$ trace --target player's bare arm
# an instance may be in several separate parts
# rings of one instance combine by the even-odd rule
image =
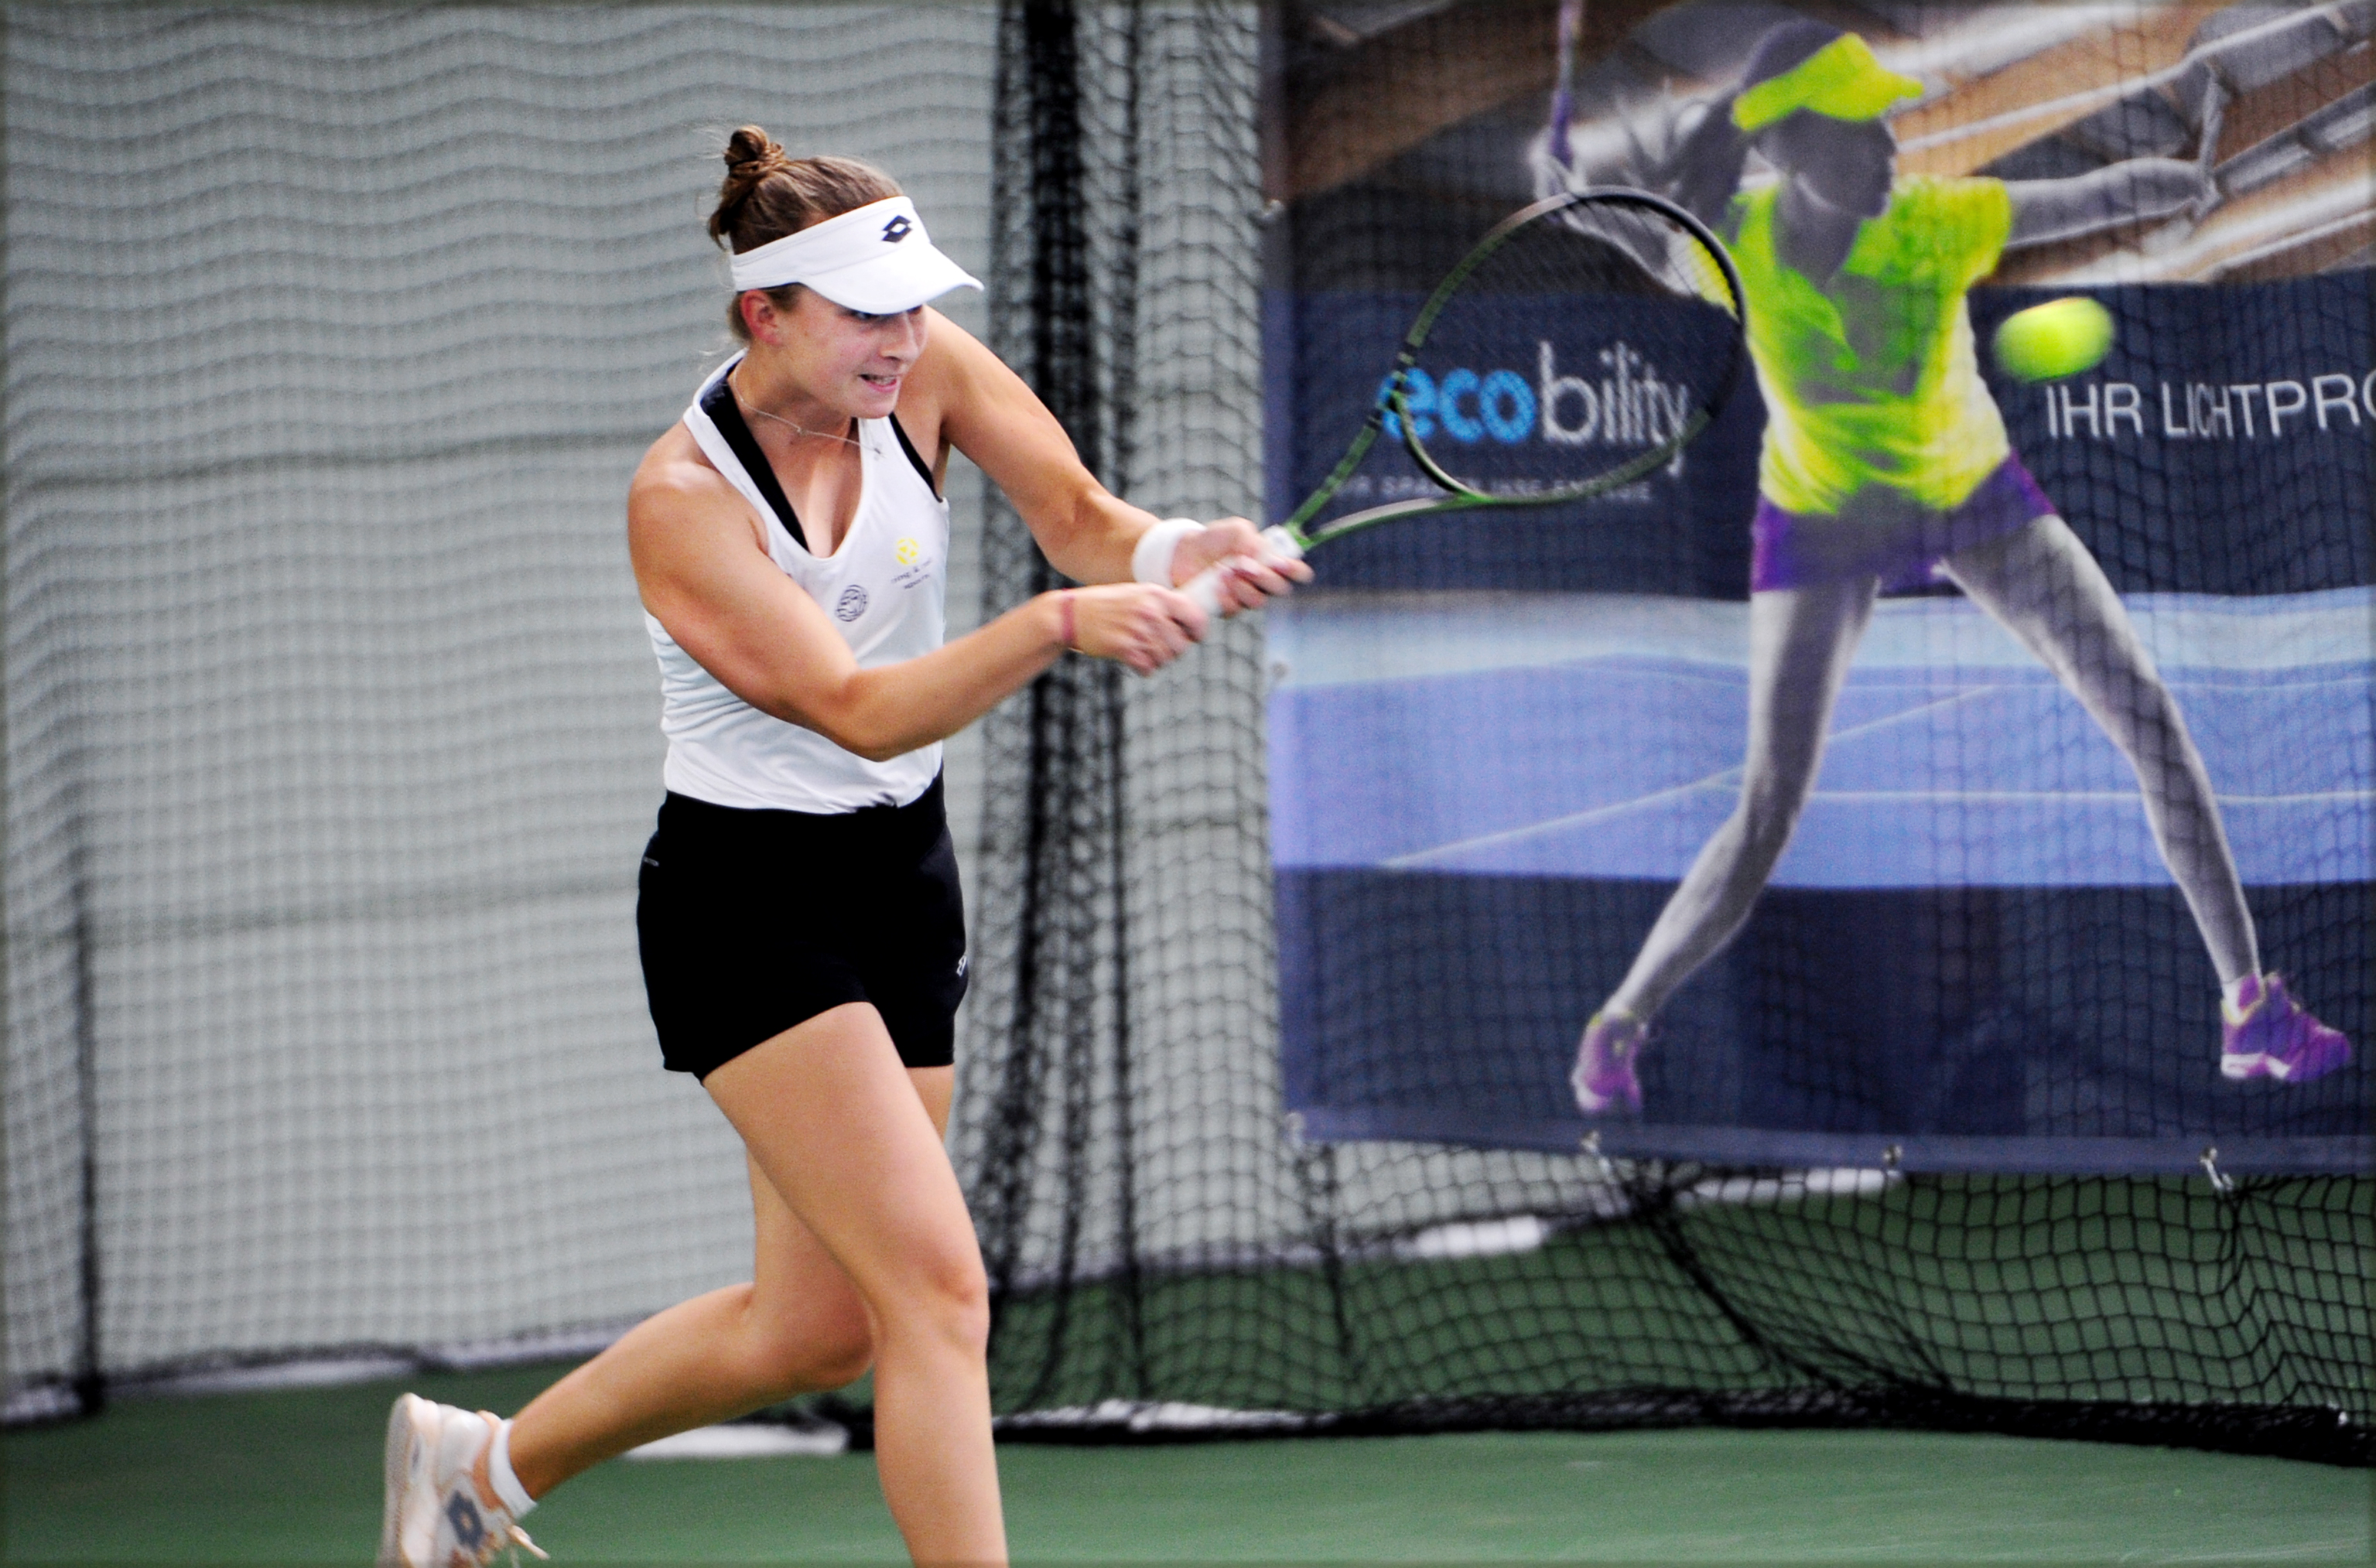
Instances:
[[[678,425],[654,444],[630,486],[629,548],[644,604],[684,649],[734,694],[765,713],[810,729],[870,761],[898,755],[953,734],[1044,670],[1068,645],[1148,671],[1176,657],[1201,634],[1201,616],[1176,595],[1153,594],[1135,585],[1081,591],[1069,609],[1047,595],[918,659],[863,670],[818,604],[768,561],[756,515]]]
[[[2007,181],[2004,186],[2013,209],[2008,248],[2079,237],[2136,221],[2147,221],[2173,216],[2201,202],[2211,190],[2210,177],[2198,162],[2168,159],[2134,159],[2065,179]]]
[[[933,312],[926,347],[902,392],[901,417],[920,448],[938,469],[952,446],[975,462],[1012,502],[1052,565],[1075,581],[1092,584],[1131,581],[1135,550],[1158,518],[1114,495],[1089,472],[1066,433],[1021,377],[965,330]],[[1255,527],[1242,517],[1228,517],[1181,540],[1170,562],[1173,585],[1186,583],[1210,564],[1230,561],[1224,612],[1252,608],[1311,577],[1301,563],[1274,562],[1262,548]]]

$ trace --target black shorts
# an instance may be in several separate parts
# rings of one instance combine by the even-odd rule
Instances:
[[[859,1001],[873,1004],[908,1067],[944,1066],[953,1062],[953,1015],[967,988],[966,935],[957,872],[938,778],[913,803],[832,814],[731,808],[669,793],[642,861],[636,923],[647,998],[667,1068],[701,1076],[768,1039],[836,1006]]]

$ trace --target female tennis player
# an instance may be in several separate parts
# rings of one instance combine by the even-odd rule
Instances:
[[[2204,763],[2109,579],[2021,464],[1978,371],[1966,293],[2008,250],[2178,212],[2205,195],[2207,176],[2194,162],[2141,158],[2068,180],[1898,177],[1886,111],[1921,87],[1883,68],[1861,38],[1812,21],[1790,21],[1764,35],[1737,90],[1706,108],[1649,178],[1723,235],[1742,275],[1751,347],[1768,413],[1752,535],[1749,742],[1740,804],[1691,865],[1622,982],[1585,1028],[1571,1084],[1586,1114],[1640,1112],[1637,1063],[1658,1007],[1741,926],[1787,845],[1817,774],[1831,711],[1878,593],[1944,578],[2004,626],[2056,674],[2133,765],[2156,842],[2187,899],[2223,986],[2223,1075],[2306,1082],[2348,1061],[2346,1039],[2299,1007],[2260,963],[2254,930]],[[1778,184],[1744,192],[1740,177],[1752,147],[1778,172]],[[1552,190],[1582,177],[1548,154],[1536,166]]]
[[[662,678],[667,795],[642,863],[637,919],[647,995],[667,1067],[695,1075],[745,1144],[755,1217],[754,1277],[658,1313],[505,1420],[404,1396],[390,1417],[382,1563],[481,1563],[526,1540],[517,1520],[555,1484],[630,1447],[874,1372],[876,1453],[885,1501],[918,1562],[998,1563],[1006,1556],[985,1368],[988,1301],[974,1231],[943,1143],[953,1086],[953,1014],[967,983],[965,925],[940,786],[940,743],[1073,649],[1151,672],[1206,634],[1206,615],[1172,586],[1221,564],[1225,613],[1289,591],[1310,569],[1267,560],[1249,522],[1159,521],[1103,490],[1026,384],[926,302],[975,282],[933,245],[913,204],[879,171],[837,157],[793,160],[755,126],[734,132],[710,234],[732,250],[731,327],[746,347],[705,381],[684,416],[647,453],[628,493],[630,551]],[[944,647],[943,598],[950,520],[940,485],[952,447],[969,456],[1011,499],[1054,565],[1087,587],[1047,593]]]

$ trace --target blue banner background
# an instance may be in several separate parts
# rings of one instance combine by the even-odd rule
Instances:
[[[1288,1099],[1311,1135],[1571,1149],[1586,1130],[1564,1082],[1584,1018],[1622,973],[1688,859],[1729,808],[1743,740],[1747,539],[1762,411],[1748,392],[1670,476],[1566,513],[1392,524],[1317,554],[1318,590],[1273,613],[1272,786]],[[2219,1079],[2216,980],[2191,917],[2152,849],[2128,766],[2049,675],[1958,597],[1885,600],[1844,695],[1814,802],[1746,931],[1669,1003],[1644,1066],[1645,1118],[1599,1125],[1605,1150],[1766,1163],[1875,1164],[1890,1147],[1908,1169],[2191,1170],[2212,1143],[2233,1169],[2359,1170],[2370,1166],[2370,1059],[2313,1085]],[[2376,603],[2369,495],[2376,405],[2364,274],[2240,286],[2105,289],[2121,345],[2095,373],[2058,387],[1995,386],[2017,449],[2123,593],[2206,755],[2271,968],[2356,1043],[2368,1040]],[[1274,506],[1281,514],[1327,470],[1364,412],[1416,296],[1311,292],[1271,300]],[[2039,293],[1982,289],[1972,296],[1979,332]],[[1388,452],[1370,470],[1392,484],[1408,460]]]
[[[2016,451],[2121,590],[2243,595],[2295,592],[2376,582],[2376,541],[2370,530],[2370,437],[2376,431],[2368,277],[2350,273],[2237,286],[2156,285],[2089,290],[2115,316],[2114,350],[2094,373],[2047,389],[1987,373]],[[1333,544],[1325,559],[1328,588],[1502,588],[1745,597],[1763,403],[1747,381],[1721,420],[1691,447],[1681,476],[1656,475],[1641,489],[1582,506],[1491,518],[1426,518]],[[1419,292],[1273,292],[1266,300],[1269,510],[1282,517],[1320,483],[1360,426],[1421,296]],[[2228,434],[2174,438],[2166,432],[2163,386],[2182,417],[2182,388],[2252,386],[2253,397],[2228,392]],[[1980,288],[1970,296],[1975,330],[1984,341],[2006,315],[2070,291]],[[1409,458],[1383,443],[1363,471],[1380,485],[1416,480]],[[2097,429],[2049,427],[2049,398],[2072,398],[2084,410],[2093,394]],[[2269,433],[2270,385],[2299,387],[2306,403]],[[2347,382],[2352,411],[2315,406],[2320,375]],[[1361,490],[1340,497],[1326,517],[1384,498]],[[2133,388],[2136,418],[2104,419],[2108,398],[2124,404]]]

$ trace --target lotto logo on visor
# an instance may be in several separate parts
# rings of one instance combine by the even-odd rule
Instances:
[[[912,203],[904,196],[869,204],[731,257],[732,279],[736,291],[776,288],[798,282],[849,310],[870,315],[894,315],[912,310],[956,288],[982,286],[935,247]]]

